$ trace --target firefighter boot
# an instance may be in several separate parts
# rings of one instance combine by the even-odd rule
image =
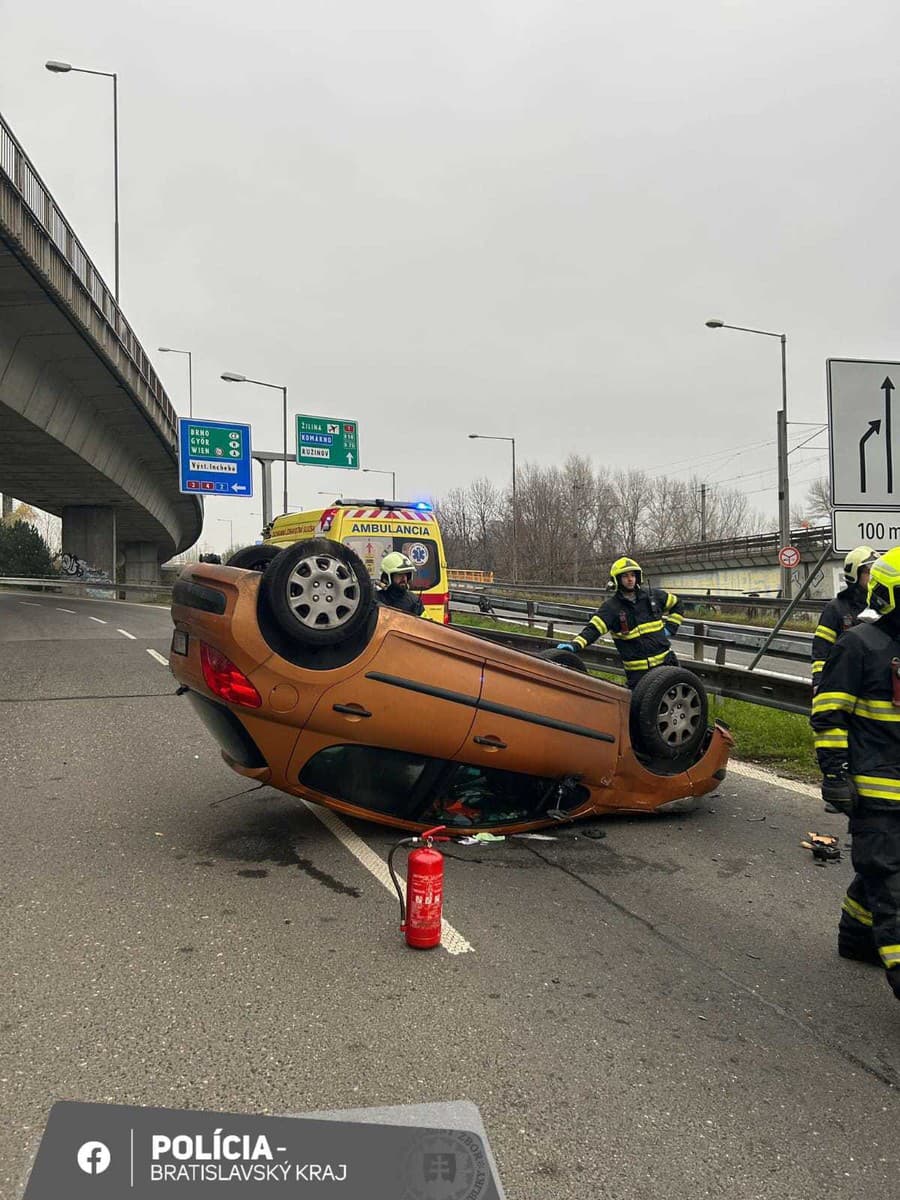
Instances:
[[[872,935],[872,913],[865,904],[865,893],[862,881],[858,874],[852,881],[843,900],[838,933],[838,954],[844,958],[879,965],[883,965]]]
[[[877,966],[882,965],[878,951],[871,940],[871,936],[867,939],[846,932],[842,919],[838,935],[838,953],[843,958],[866,963]]]
[[[900,966],[895,966],[886,971],[887,978],[896,999],[900,1000]]]

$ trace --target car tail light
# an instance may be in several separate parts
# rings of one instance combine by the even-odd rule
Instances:
[[[201,643],[201,663],[205,682],[212,692],[226,701],[242,706],[254,708],[260,707],[262,702],[260,695],[248,677],[235,666],[224,654],[205,643]]]

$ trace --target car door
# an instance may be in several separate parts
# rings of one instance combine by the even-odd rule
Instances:
[[[323,692],[303,732],[329,735],[336,740],[405,751],[443,759],[453,758],[465,743],[474,719],[481,688],[483,658],[477,643],[468,646],[469,639],[433,638],[426,623],[416,621],[407,633],[400,624],[387,633],[377,654],[354,674]]]
[[[536,666],[511,654],[506,660],[486,661],[481,693],[475,718],[457,758],[467,763],[549,778],[577,775],[586,782],[602,786],[613,777],[618,756],[623,708],[618,690],[560,667]]]

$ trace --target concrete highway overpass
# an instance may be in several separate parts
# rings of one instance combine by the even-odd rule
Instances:
[[[115,300],[8,126],[0,115],[0,491],[61,517],[63,550],[112,575],[116,565],[124,582],[154,582],[161,562],[192,545],[200,537],[203,517],[201,500],[178,493],[177,417],[147,357]]]
[[[707,590],[715,594],[734,592],[778,596],[781,588],[781,569],[778,562],[779,533],[774,533],[664,548],[654,552],[641,552],[640,561],[655,585],[690,592]],[[830,544],[831,531],[829,527],[792,531],[791,544],[800,551],[801,560],[793,575],[795,592],[812,573],[814,580],[809,592],[811,598],[830,598],[835,592],[844,556],[831,553],[816,571],[816,565]]]

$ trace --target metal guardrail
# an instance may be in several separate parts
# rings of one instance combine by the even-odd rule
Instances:
[[[696,659],[698,648],[709,646],[716,650],[716,663],[723,664],[726,651],[730,648],[752,652],[759,651],[771,631],[759,631],[725,623],[686,619],[682,625],[679,637],[682,643],[690,639],[694,643]],[[485,614],[501,620],[505,617],[519,618],[524,615],[531,626],[541,619],[541,623],[548,622],[548,628],[552,628],[552,621],[577,622],[585,626],[595,609],[581,606],[508,599],[491,600],[491,611]],[[766,657],[801,663],[810,663],[812,634],[781,631],[766,650]],[[454,590],[451,594],[451,603],[477,604],[484,599],[485,593]]]
[[[750,672],[744,667],[696,660],[682,660],[681,664],[699,677],[709,693],[783,711],[809,715],[812,696],[811,681],[798,677],[760,671]],[[471,628],[466,631],[494,643],[531,653],[556,646],[555,640],[530,635]],[[588,666],[614,675],[624,675],[616,650],[595,644],[580,653]]]
[[[106,580],[81,580],[62,577],[32,578],[0,577],[0,588],[20,588],[31,591],[59,592],[68,590],[73,592],[98,591],[121,593],[145,593],[159,596],[171,593],[172,585],[165,583],[154,585],[113,582]],[[121,595],[109,596],[110,599],[123,599]]]
[[[746,609],[767,609],[779,614],[792,602],[779,596],[711,593],[705,592],[687,592],[679,587],[678,595],[688,608],[702,607]],[[609,594],[605,587],[580,587],[542,583],[518,584],[496,582],[489,586],[491,593],[534,598],[544,595],[591,599],[605,599]],[[795,607],[798,612],[817,614],[825,604],[825,600],[801,600]]]
[[[96,267],[4,118],[0,114],[0,183],[5,179],[7,188],[0,188],[0,226],[6,229],[41,270],[54,291],[85,328],[94,335],[115,364],[117,356],[114,349],[121,349],[158,411],[149,413],[174,450],[176,443],[177,416],[147,355]],[[26,209],[33,227],[23,222],[9,196],[10,190]],[[102,319],[100,335],[91,318],[95,313]]]

